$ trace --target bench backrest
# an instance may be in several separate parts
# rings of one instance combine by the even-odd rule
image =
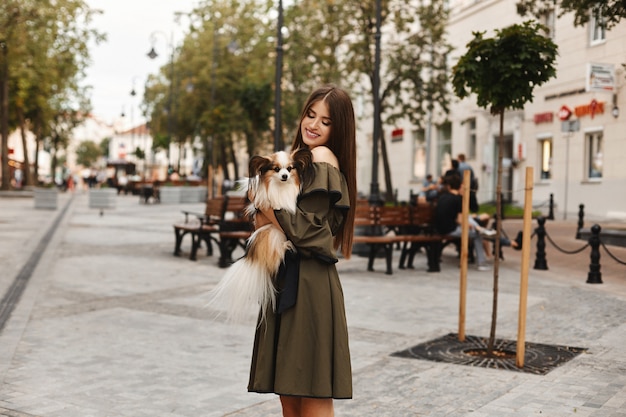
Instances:
[[[217,223],[222,220],[225,210],[226,199],[222,196],[207,199],[205,209],[205,220],[209,223]]]
[[[225,211],[220,226],[220,231],[252,231],[254,228],[252,221],[246,214],[246,208],[249,202],[246,196],[234,196],[230,195],[226,197]]]

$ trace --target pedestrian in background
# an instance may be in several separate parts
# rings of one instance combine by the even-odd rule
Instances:
[[[470,199],[469,203],[470,211],[474,213],[479,212],[479,206],[477,201],[478,181],[475,176],[474,172],[472,168],[466,161],[465,154],[461,153],[457,155],[458,165],[458,170],[461,181],[463,181],[464,173],[467,169],[470,173]]]

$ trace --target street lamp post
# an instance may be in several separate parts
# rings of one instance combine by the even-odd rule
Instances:
[[[168,45],[170,49],[170,55],[169,68],[170,76],[169,89],[166,107],[167,115],[167,123],[168,145],[166,152],[166,155],[168,167],[168,172],[170,167],[170,151],[169,146],[172,140],[173,128],[172,102],[173,98],[174,72],[174,57],[175,49],[173,41],[173,33],[172,31]],[[151,59],[155,59],[158,55],[153,44],[157,43],[155,38],[157,34],[163,35],[167,41],[167,35],[160,31],[156,31],[151,34],[150,39],[152,46],[147,55]]]
[[[374,117],[372,159],[372,176],[369,200],[370,204],[381,204],[381,199],[378,178],[378,170],[379,142],[381,130],[380,119],[380,54],[381,32],[381,0],[376,0],[376,22],[375,45],[375,56],[373,80],[372,87],[373,87]]]

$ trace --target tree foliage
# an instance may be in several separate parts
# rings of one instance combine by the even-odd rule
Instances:
[[[102,151],[99,146],[99,145],[92,141],[87,140],[80,143],[76,150],[76,162],[81,165],[87,168],[91,168],[95,165],[98,160],[102,155]]]
[[[298,111],[307,94],[316,86],[322,83],[332,82],[352,90],[363,98],[373,101],[374,91],[376,20],[376,2],[363,2],[355,0],[318,2],[305,0],[292,5],[287,15],[288,34],[286,42],[288,100],[285,105],[290,128],[297,126]],[[444,1],[438,0],[427,2],[416,0],[381,0],[382,39],[381,54],[380,116],[381,126],[395,123],[398,119],[406,118],[418,126],[423,126],[427,115],[432,108],[446,116],[450,95],[447,87],[447,74],[446,59],[451,47],[445,40],[445,26],[448,19]],[[387,198],[391,198],[393,188],[385,152],[384,141],[380,141],[385,165]]]
[[[272,84],[273,67],[269,58],[272,47],[271,38],[271,22],[267,19],[269,4],[258,0],[247,0],[232,2],[212,0],[203,2],[188,16],[190,21],[188,31],[181,46],[170,45],[173,61],[162,68],[160,74],[150,77],[146,86],[143,109],[150,119],[151,132],[159,139],[159,145],[166,148],[171,141],[182,143],[200,138],[205,154],[205,160],[215,159],[223,168],[232,158],[233,140],[246,136],[251,139],[248,144],[248,153],[254,152],[259,144],[269,137],[269,118],[272,104],[268,97],[256,98],[255,110],[243,108],[251,90],[262,91]]]
[[[557,54],[557,47],[550,39],[539,34],[542,25],[525,21],[522,25],[514,25],[496,31],[496,38],[484,38],[484,32],[474,32],[474,37],[467,45],[467,51],[454,66],[452,84],[456,95],[460,98],[464,98],[474,92],[477,97],[477,103],[480,107],[489,108],[493,115],[499,114],[507,108],[522,109],[527,101],[532,101],[534,88],[544,83],[557,74],[554,65]]]
[[[38,145],[45,138],[52,149],[59,149],[65,146],[68,134],[67,130],[76,125],[89,110],[88,91],[79,85],[84,76],[84,71],[89,61],[88,43],[92,38],[97,42],[103,39],[102,35],[90,28],[91,20],[97,11],[90,9],[84,0],[8,0],[0,3],[0,40],[5,46],[2,65],[5,69],[0,81],[7,84],[7,108],[2,113],[2,121],[12,130],[19,126],[23,129],[29,127],[35,132]],[[3,159],[3,188],[6,177]],[[29,154],[25,148],[24,155]]]
[[[626,17],[626,3],[622,0],[605,0],[601,1],[593,0],[562,0],[558,2],[555,0],[519,0],[516,5],[518,13],[522,16],[530,15],[538,18],[545,15],[549,12],[559,9],[559,18],[567,13],[574,13],[574,26],[582,26],[589,22],[592,13],[596,13],[596,16],[601,17],[608,29],[618,24],[622,18]]]

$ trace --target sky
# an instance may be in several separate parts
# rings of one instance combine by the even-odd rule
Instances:
[[[123,126],[138,125],[144,121],[139,106],[143,96],[143,87],[149,74],[157,73],[160,67],[167,64],[171,52],[170,43],[172,34],[175,46],[182,43],[185,25],[184,19],[178,26],[174,18],[174,12],[189,12],[198,4],[198,0],[85,0],[92,9],[103,10],[102,14],[95,16],[91,27],[107,34],[107,41],[98,44],[90,43],[91,64],[87,70],[87,76],[83,84],[93,87],[91,96],[92,112],[96,117],[108,123],[120,120],[121,113],[125,114]],[[146,56],[151,47],[151,36],[154,32],[154,46],[159,56],[153,60]],[[130,93],[134,89],[136,94],[133,98]]]

